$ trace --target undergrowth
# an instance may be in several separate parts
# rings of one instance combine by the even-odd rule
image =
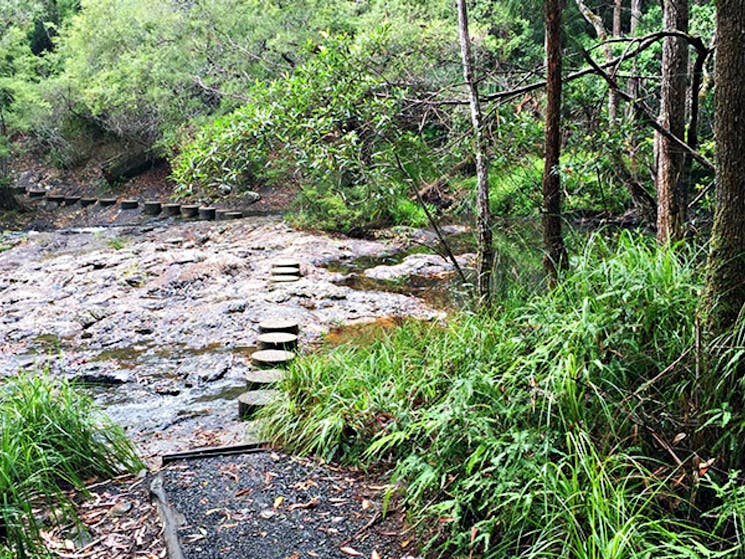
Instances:
[[[6,555],[21,558],[42,556],[44,551],[38,537],[42,526],[38,517],[38,508],[51,511],[47,522],[66,522],[75,517],[69,491],[85,492],[85,485],[93,478],[107,478],[126,471],[134,472],[144,467],[122,430],[99,415],[91,400],[75,391],[69,383],[42,375],[23,373],[0,386],[0,557]]]
[[[443,556],[603,558],[715,557],[738,556],[745,505],[737,473],[715,472],[700,444],[703,412],[698,390],[702,384],[696,350],[697,254],[685,248],[658,249],[651,240],[625,233],[611,242],[595,234],[556,289],[548,293],[526,293],[503,301],[500,309],[490,315],[461,314],[443,323],[408,322],[372,344],[335,347],[305,357],[290,370],[281,387],[285,395],[264,411],[269,436],[290,450],[361,465],[390,464],[394,480],[402,484],[413,522],[429,534],[429,548]]]

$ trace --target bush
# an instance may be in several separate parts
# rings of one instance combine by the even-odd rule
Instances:
[[[623,233],[614,243],[595,235],[556,289],[507,301],[495,316],[461,315],[446,325],[409,322],[368,347],[341,347],[305,357],[290,370],[281,387],[285,395],[265,411],[268,435],[291,450],[368,466],[384,462],[394,465],[394,478],[406,483],[406,499],[418,517],[437,529],[433,541],[447,557],[476,552],[488,557],[680,557],[737,556],[735,543],[707,533],[679,479],[691,475],[669,463],[649,431],[668,441],[685,428],[674,419],[690,412],[686,381],[694,376],[695,360],[686,358],[694,341],[696,295],[695,256],[657,248],[651,240]]]
[[[21,374],[0,387],[0,557],[4,546],[17,557],[35,557],[41,550],[39,535],[40,524],[33,511],[40,504],[55,512],[51,520],[61,522],[72,515],[72,502],[66,492],[71,489],[85,492],[85,485],[91,477],[111,477],[125,471],[135,472],[143,467],[131,444],[120,429],[98,414],[90,399],[77,393],[69,383],[42,375]]]

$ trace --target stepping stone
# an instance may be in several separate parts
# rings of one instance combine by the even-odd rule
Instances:
[[[261,430],[262,422],[259,420],[247,420],[245,423],[245,431],[242,442],[246,444],[260,445],[268,442],[267,438],[261,435]]]
[[[181,209],[181,204],[168,203],[170,204],[163,204],[162,208],[164,212],[167,216],[175,216],[180,215]]]
[[[65,196],[61,194],[48,194],[47,197],[47,201],[55,203],[60,204],[65,201]]]
[[[272,283],[286,283],[299,281],[300,276],[296,275],[273,275],[268,279]]]
[[[99,201],[98,200],[97,198],[81,198],[80,201],[81,206],[84,207],[90,206],[95,204]]]
[[[198,211],[199,213],[199,218],[203,220],[214,220],[216,217],[216,212],[215,208],[209,207],[200,207]]]
[[[282,275],[297,276],[301,276],[299,268],[287,267],[278,267],[274,266],[271,270],[270,274],[274,276]]]
[[[122,200],[120,207],[123,210],[130,210],[135,209],[137,208],[139,204],[138,200],[132,199],[128,199],[126,200]]]
[[[160,213],[162,208],[160,201],[144,201],[144,212],[145,214],[154,216]]]
[[[258,367],[274,368],[288,364],[295,358],[295,354],[289,351],[281,350],[260,350],[255,352],[250,356],[253,364]]]
[[[17,194],[25,194],[26,192],[26,187],[24,186],[16,186],[12,187],[13,192]]]
[[[295,334],[299,334],[299,326],[297,321],[290,319],[268,319],[259,323],[258,327],[260,333],[281,332],[285,332]]]
[[[198,215],[199,205],[182,205],[180,210],[181,212],[181,216],[185,218],[192,218]]]
[[[275,369],[262,369],[249,371],[246,375],[246,379],[247,387],[251,390],[260,389],[264,389],[271,385],[275,384],[281,381],[286,373],[283,370],[274,368]]]
[[[245,392],[238,397],[238,413],[239,417],[249,417],[259,409],[267,404],[277,397],[279,391],[273,390],[254,390]]]
[[[257,342],[260,349],[269,349],[292,350],[296,349],[298,344],[298,335],[286,332],[270,332],[261,334],[257,338]]]
[[[296,260],[289,258],[282,258],[273,261],[273,267],[278,267],[291,268],[300,269],[300,263]]]
[[[36,199],[44,198],[47,194],[46,190],[28,190],[27,193],[29,197],[29,198]]]
[[[70,206],[74,205],[79,202],[81,198],[78,196],[66,196],[64,200],[64,205],[66,206]]]
[[[236,219],[240,219],[243,217],[243,213],[239,211],[228,211],[227,213],[226,211],[224,218],[230,220]]]
[[[98,202],[99,206],[104,207],[108,207],[112,206],[116,204],[117,200],[116,198],[103,198],[98,200]]]
[[[226,214],[231,210],[221,209],[216,209],[215,214],[215,218],[218,220],[222,220],[226,219]]]

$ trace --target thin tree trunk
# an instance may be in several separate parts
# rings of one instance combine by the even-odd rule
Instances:
[[[478,291],[481,304],[488,307],[491,303],[491,282],[493,259],[491,220],[489,205],[488,161],[483,130],[482,115],[476,82],[473,68],[474,64],[468,27],[468,15],[465,0],[458,0],[458,9],[459,31],[464,77],[469,93],[477,177],[477,220],[478,242]]]
[[[544,255],[543,264],[550,283],[555,283],[559,269],[564,269],[568,265],[566,250],[563,240],[561,218],[561,194],[559,169],[561,145],[561,92],[562,86],[561,65],[561,28],[562,0],[545,0],[545,44],[547,67],[547,97],[545,135],[545,157],[543,177],[543,212],[542,216]]]
[[[722,334],[734,326],[745,302],[745,157],[745,135],[741,129],[745,118],[745,42],[742,38],[745,34],[745,4],[740,0],[717,0],[717,22],[718,42],[715,69],[715,95],[717,174],[714,221],[707,266],[707,283],[704,299],[704,309],[707,316],[707,329],[711,335]]]
[[[685,172],[685,152],[678,146],[662,135],[656,134],[655,141],[657,164],[656,181],[658,202],[657,223],[657,241],[662,244],[682,239],[685,232],[687,209],[687,198]],[[685,116],[688,62],[688,43],[681,38],[667,37],[663,43],[662,68],[662,76],[659,123],[680,139],[685,135]],[[666,30],[676,30],[686,33],[688,26],[688,0],[664,0],[664,26]]]
[[[632,38],[637,35],[638,28],[642,15],[642,0],[631,0],[631,13],[629,30],[629,34]],[[630,96],[635,99],[639,97],[640,81],[637,76],[637,63],[635,57],[634,62],[634,76],[630,78],[627,83],[627,91]],[[635,112],[632,106],[627,106],[626,119],[633,120],[635,116]]]

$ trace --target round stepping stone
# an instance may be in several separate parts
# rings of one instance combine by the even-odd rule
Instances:
[[[199,205],[182,205],[180,210],[181,212],[181,216],[185,218],[192,218],[198,215]]]
[[[277,259],[273,261],[273,267],[293,268],[300,269],[300,263],[296,260],[289,258],[280,258],[282,259]]]
[[[70,206],[74,205],[79,202],[81,198],[78,196],[66,196],[64,200],[64,205],[66,206]]]
[[[295,354],[291,352],[283,350],[262,350],[254,352],[251,356],[252,364],[258,367],[265,367],[272,368],[288,364],[295,358]]]
[[[47,194],[46,190],[28,190],[27,193],[29,197],[29,198],[36,199],[44,198]]]
[[[138,200],[134,199],[129,199],[125,200],[122,200],[120,207],[122,210],[130,210],[135,209],[137,208],[139,204]]]
[[[216,209],[215,214],[215,216],[217,220],[221,220],[226,219],[226,215],[229,211],[230,210],[222,209]]]
[[[98,200],[98,202],[99,206],[104,207],[108,207],[112,206],[116,204],[117,200],[116,198],[103,198]]]
[[[24,186],[14,186],[12,189],[14,193],[19,194],[25,194],[26,192],[26,187]]]
[[[276,267],[276,266],[271,269],[271,275],[280,275],[301,276],[299,268],[289,267]]]
[[[285,283],[296,282],[301,278],[297,275],[273,275],[268,279],[272,283]]]
[[[215,208],[209,207],[200,207],[198,211],[199,213],[199,218],[203,220],[214,220],[216,216],[216,212]]]
[[[80,201],[81,206],[84,207],[90,206],[95,204],[99,201],[98,200],[97,198],[81,198]]]
[[[264,349],[294,350],[298,344],[298,335],[286,332],[270,332],[268,333],[260,334],[257,338],[259,348]]]
[[[162,208],[164,212],[167,216],[175,216],[180,215],[181,209],[181,204],[167,203],[169,204],[163,204]]]
[[[65,201],[65,196],[61,194],[48,194],[47,197],[47,201],[60,204]]]
[[[285,332],[295,334],[299,334],[299,326],[297,321],[290,319],[268,319],[259,323],[258,327],[260,333],[281,332]]]
[[[232,220],[236,219],[240,219],[243,217],[243,213],[239,211],[229,211],[225,213],[225,219]]]
[[[277,397],[279,391],[273,390],[253,390],[241,394],[238,398],[238,411],[239,417],[249,417],[259,409],[267,404]]]
[[[275,384],[281,381],[285,374],[284,370],[273,368],[275,369],[266,369],[252,370],[247,373],[246,376],[247,387],[251,390],[268,388],[266,386]]]
[[[161,211],[162,207],[160,201],[144,201],[144,210],[145,214],[155,216],[153,215],[158,215]]]

